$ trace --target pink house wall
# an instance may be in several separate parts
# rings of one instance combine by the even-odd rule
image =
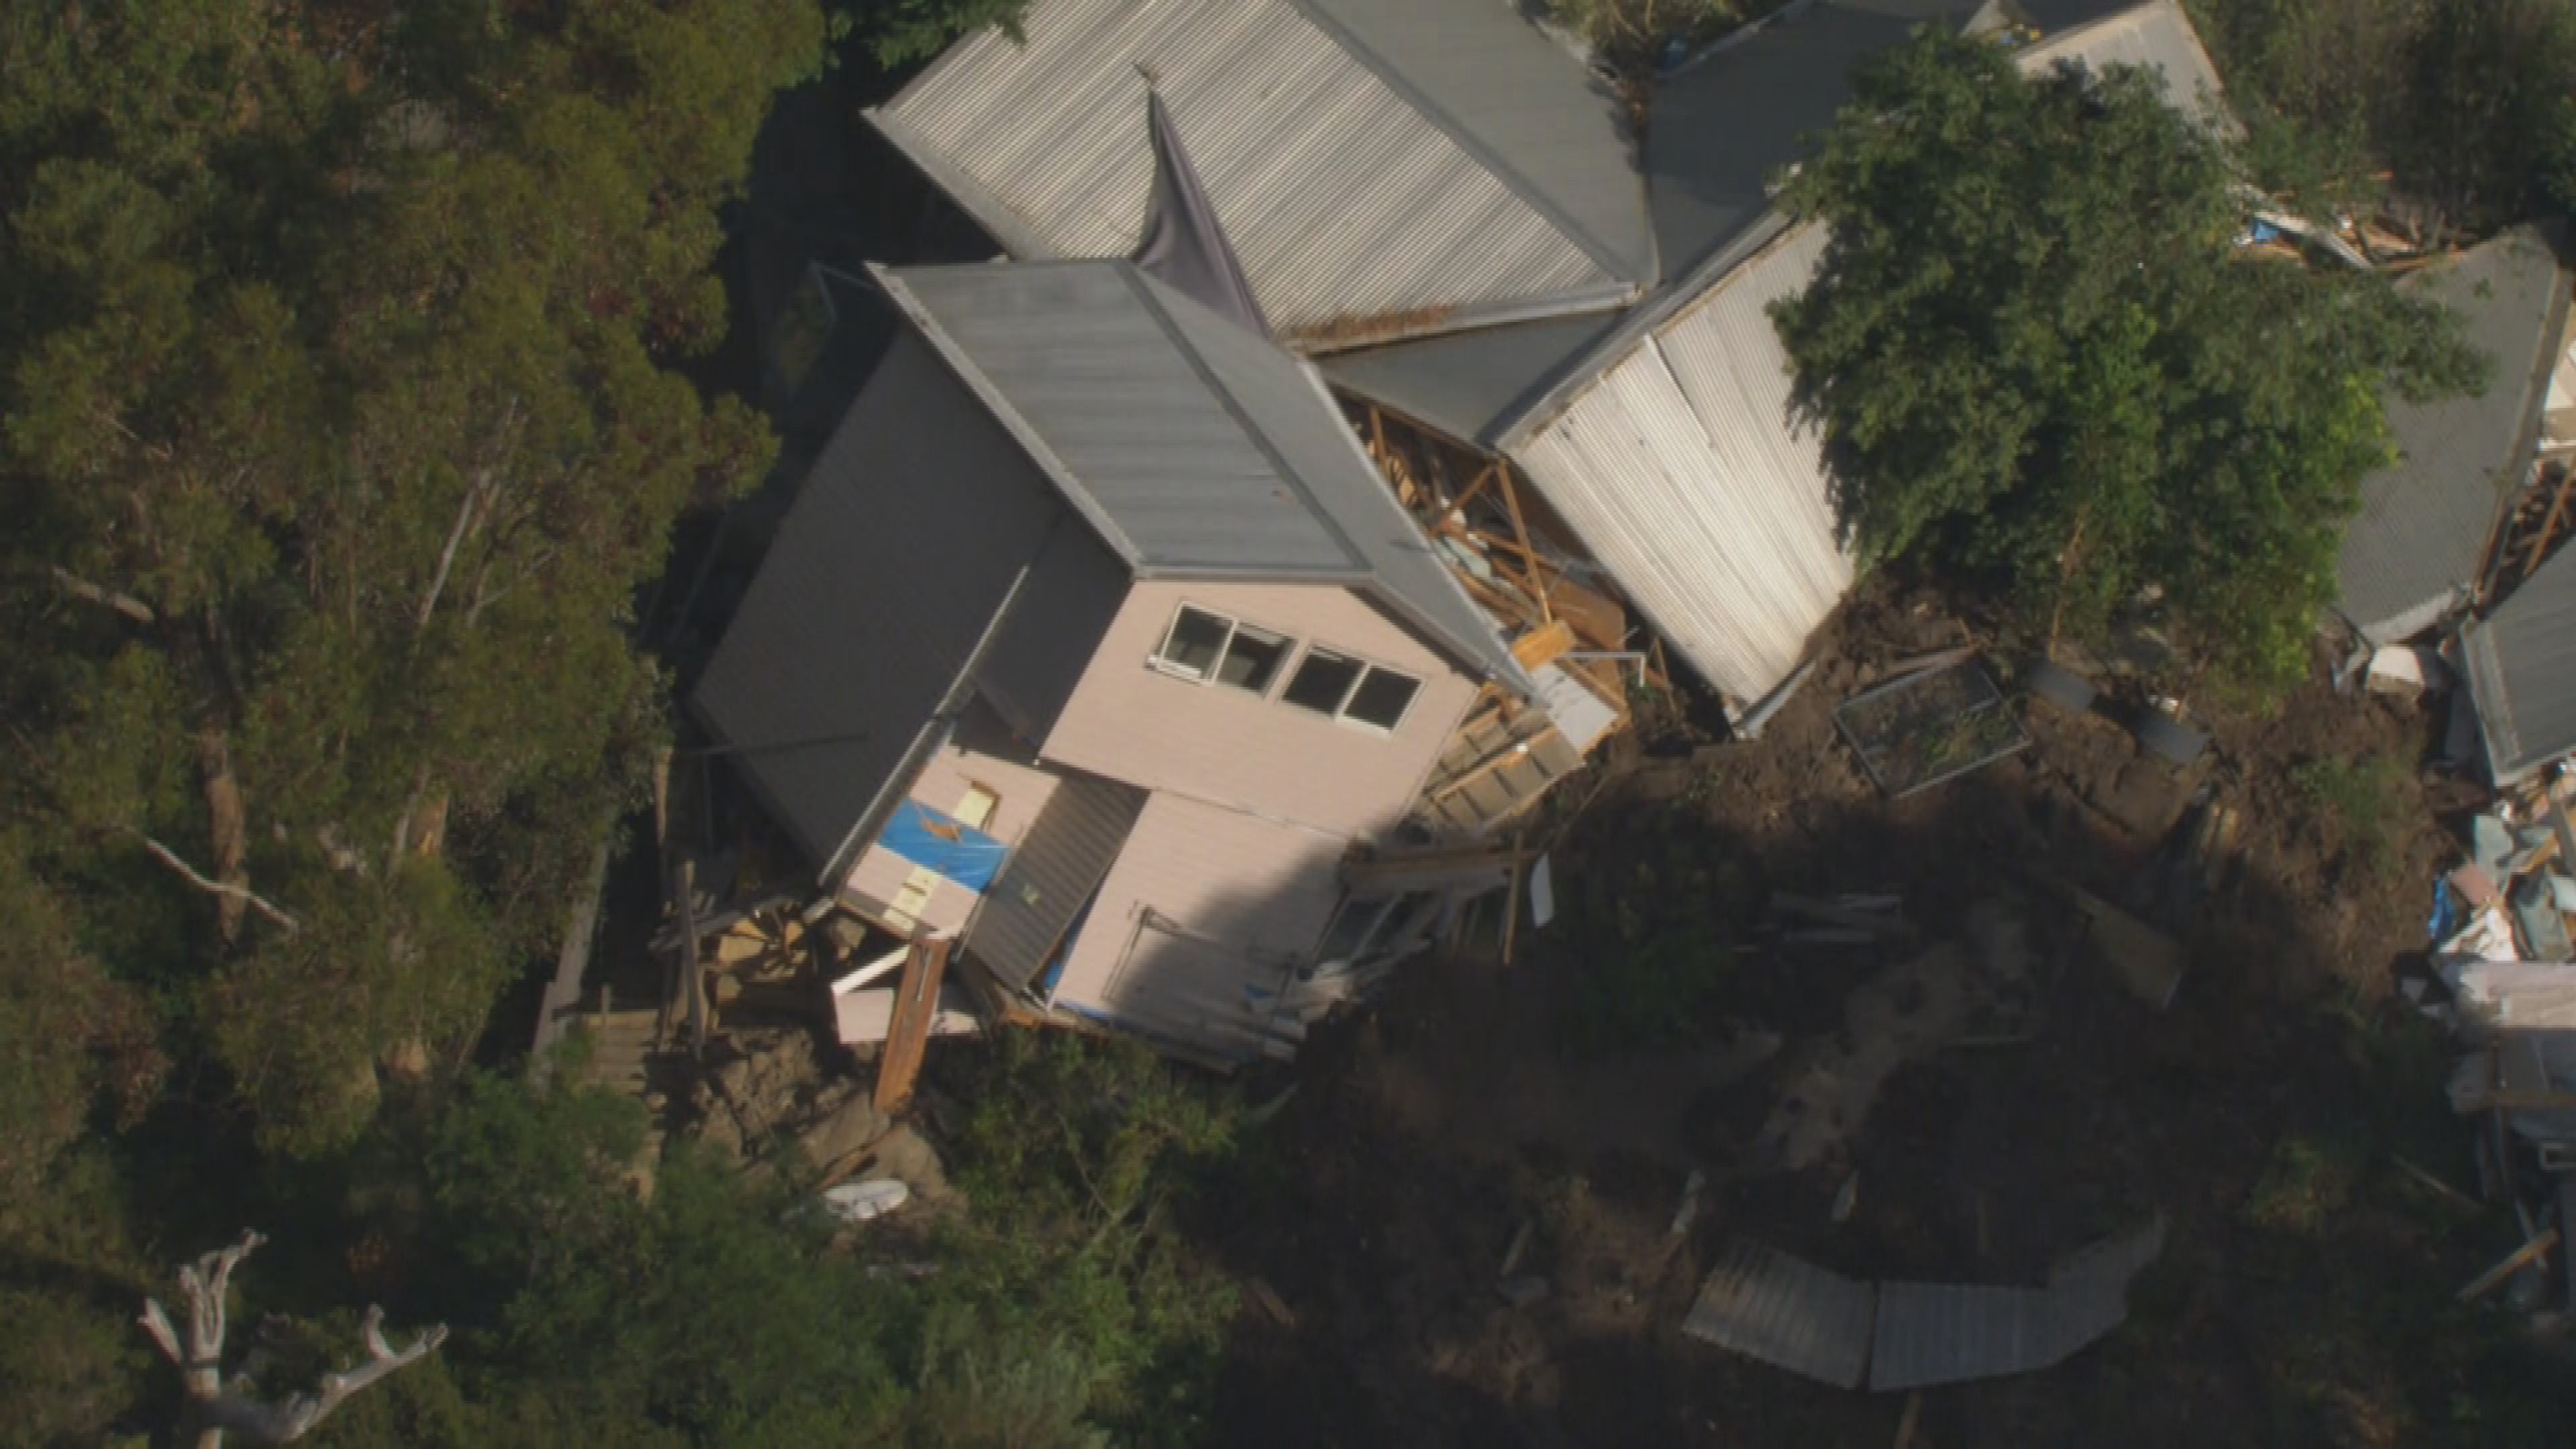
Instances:
[[[1151,796],[1069,955],[1054,995],[1058,1004],[1090,1008],[1184,1035],[1201,1014],[1241,1010],[1246,984],[1277,989],[1288,964],[1308,951],[1321,936],[1340,896],[1339,866],[1347,841],[1336,835],[1253,816],[1168,793]],[[1140,914],[1149,907],[1181,930],[1140,929]]]
[[[909,795],[924,807],[953,814],[971,785],[981,785],[997,794],[997,804],[987,831],[1006,846],[1017,846],[1056,787],[1055,775],[950,745],[934,753]],[[872,845],[853,867],[845,888],[871,913],[881,915],[916,867],[914,863],[881,846]],[[929,903],[916,917],[930,931],[953,936],[962,929],[980,896],[944,877],[932,891]]]
[[[1391,826],[1404,815],[1478,686],[1364,599],[1336,586],[1138,582],[1043,746],[1044,757],[1118,780],[1350,836]],[[1300,646],[1273,679],[1267,697],[1170,676],[1148,665],[1179,605],[1185,601],[1295,639]],[[1284,703],[1277,697],[1308,647],[1319,645],[1423,679],[1423,687],[1392,736],[1335,721]]]

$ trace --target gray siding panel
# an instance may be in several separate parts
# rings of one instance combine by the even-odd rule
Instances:
[[[965,948],[998,977],[1023,988],[1033,981],[1116,860],[1149,796],[1144,790],[1095,777],[1066,772],[1000,874],[964,939]]]
[[[894,773],[959,674],[1023,565],[1037,558],[1052,529],[1076,527],[1050,484],[924,343],[908,334],[896,340],[811,471],[694,695],[696,710],[794,841],[818,864],[826,861]]]

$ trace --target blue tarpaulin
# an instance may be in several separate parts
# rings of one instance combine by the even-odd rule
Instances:
[[[942,813],[908,799],[901,802],[878,841],[885,849],[980,894],[988,888],[1008,852],[1001,842]]]

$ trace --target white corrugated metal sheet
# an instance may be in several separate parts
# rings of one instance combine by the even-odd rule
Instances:
[[[960,43],[871,119],[1019,257],[1122,257],[1136,245],[1152,171],[1141,65],[1150,69],[1264,310],[1280,333],[1330,345],[1414,335],[1474,321],[1618,304],[1652,282],[1651,241],[1644,239],[1642,193],[1633,202],[1645,264],[1608,258],[1537,191],[1489,164],[1288,0],[1040,0],[1024,17],[1025,44],[990,30]],[[1631,165],[1605,125],[1604,167]]]
[[[1850,1279],[1755,1242],[1738,1239],[1709,1275],[1682,1325],[1683,1333],[1831,1385],[1852,1390],[1861,1386],[1871,1346],[1878,1291],[1873,1284]]]
[[[1826,245],[1825,229],[1807,226],[1783,238],[1634,348],[1560,416],[1513,451],[1517,461],[1644,613],[1705,679],[1740,702],[1759,699],[1796,667],[1811,631],[1832,611],[1854,575],[1838,543],[1818,432],[1791,423],[1789,363],[1766,308],[1805,287]]]

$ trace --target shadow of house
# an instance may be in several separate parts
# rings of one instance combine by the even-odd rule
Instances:
[[[878,307],[885,335],[843,355],[864,377],[800,487],[691,704],[745,783],[845,909],[898,936],[948,936],[974,982],[1018,1010],[1134,1030],[1188,1055],[1224,1063],[1287,1053],[1302,1030],[1285,992],[1315,960],[1344,901],[1343,861],[1405,820],[1453,731],[1488,690],[1535,703],[1539,687],[1388,493],[1309,366],[1122,261],[888,269],[835,291],[837,312]],[[855,1031],[882,1017],[843,1001]]]

